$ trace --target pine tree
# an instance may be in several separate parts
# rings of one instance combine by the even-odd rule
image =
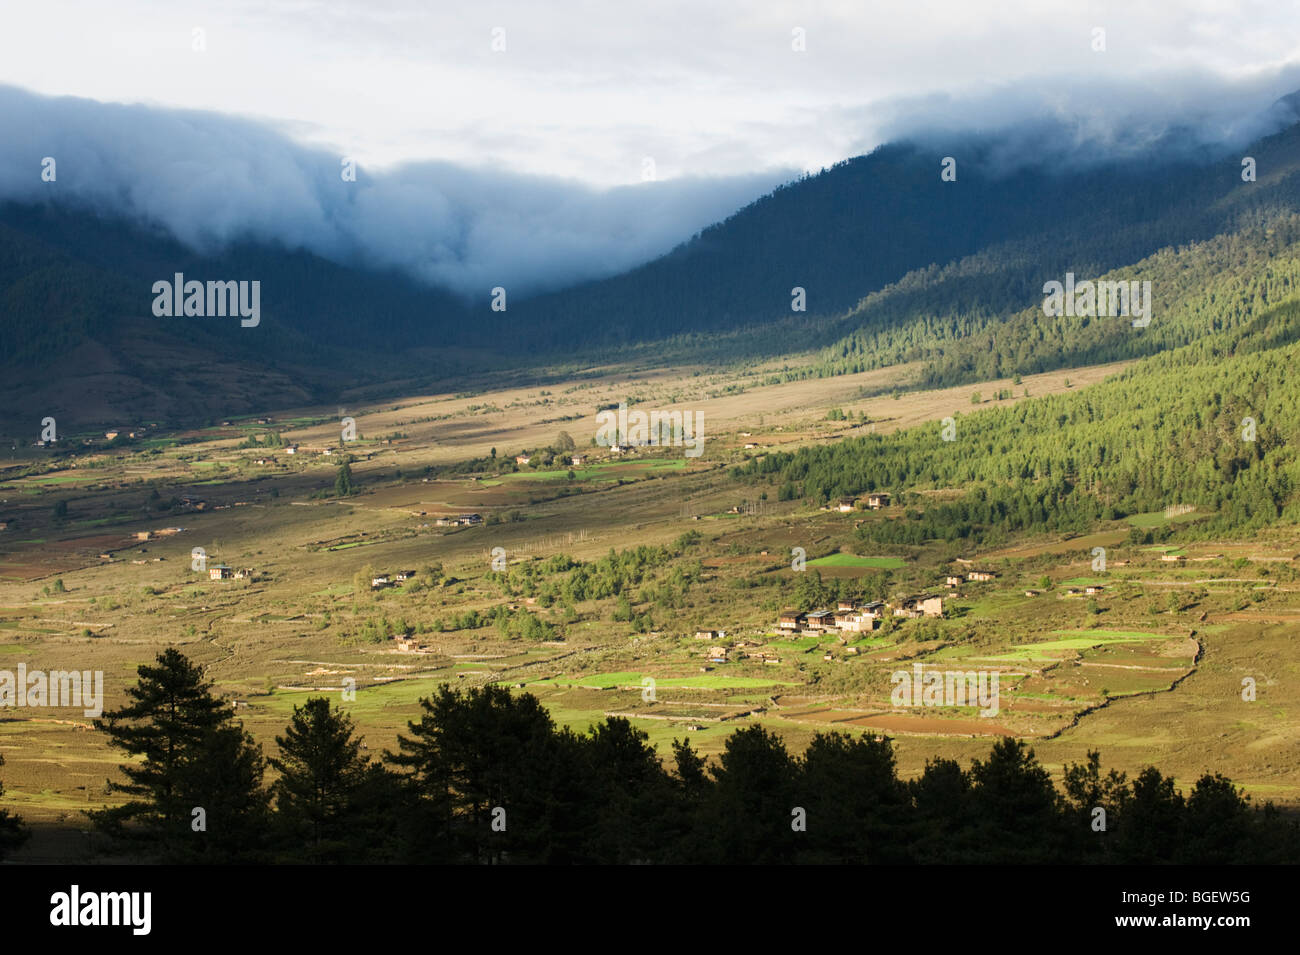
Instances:
[[[419,722],[408,723],[411,736],[398,735],[399,754],[385,753],[385,760],[410,772],[409,783],[419,798],[419,813],[426,821],[420,834],[422,855],[438,858],[453,849],[464,859],[497,861],[512,853],[521,860],[547,842],[549,818],[562,810],[560,794],[553,786],[575,782],[557,777],[558,757],[568,757],[568,747],[559,741],[551,717],[535,696],[526,694],[515,697],[505,688],[488,684],[462,692],[443,685],[434,696],[421,700],[422,714]],[[501,833],[491,830],[492,817],[498,808],[516,822]]]
[[[350,464],[346,459],[340,464],[335,484],[335,496],[344,497],[352,495],[355,490]]]
[[[796,798],[798,767],[780,737],[757,723],[732,733],[727,739],[717,767],[712,770],[715,783],[706,802],[705,813],[715,821],[710,831],[702,832],[701,861],[733,864],[768,864],[794,862],[797,845],[793,827],[793,808],[800,805]]]
[[[179,790],[189,813],[188,836],[173,846],[167,857],[168,861],[216,864],[269,862],[265,836],[269,827],[269,794],[262,786],[265,762],[261,749],[241,726],[232,724],[222,726],[204,735],[195,751],[181,763]],[[202,810],[203,824],[200,828],[198,810]]]
[[[217,855],[239,854],[238,833],[241,814],[257,815],[266,798],[258,793],[261,780],[261,756],[238,726],[231,725],[231,711],[212,695],[201,669],[173,647],[158,655],[156,664],[138,667],[139,683],[126,691],[131,702],[95,721],[96,729],[107,733],[113,746],[141,759],[120,766],[129,782],[112,787],[136,798],[121,806],[90,813],[94,824],[116,840],[139,843],[145,851],[169,860],[179,860],[206,853],[211,845]]]
[[[302,707],[294,706],[293,717],[283,736],[275,737],[281,756],[268,761],[281,775],[273,787],[280,825],[284,834],[302,848],[299,854],[312,863],[356,861],[348,852],[356,847],[355,804],[359,790],[366,780],[369,760],[361,754],[362,739],[354,737],[354,723],[348,715],[332,708],[327,698],[312,698]]]

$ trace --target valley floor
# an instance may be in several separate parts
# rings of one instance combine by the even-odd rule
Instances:
[[[435,685],[497,682],[538,695],[558,722],[582,730],[612,713],[629,717],[666,756],[675,737],[715,756],[733,728],[760,720],[800,750],[816,731],[870,732],[895,738],[901,775],[917,775],[933,757],[982,758],[998,735],[1023,736],[1054,773],[1100,749],[1103,764],[1131,774],[1152,763],[1188,788],[1205,771],[1227,774],[1257,801],[1300,806],[1300,713],[1293,642],[1300,617],[1300,533],[1290,527],[1249,538],[1169,545],[1136,542],[1132,531],[1189,527],[1205,515],[1177,510],[1106,522],[1082,537],[1023,537],[971,554],[944,543],[870,550],[855,531],[862,522],[898,519],[909,505],[824,507],[735,483],[728,469],[770,451],[925,425],[985,407],[1086,387],[1123,368],[1122,363],[936,391],[883,394],[908,368],[789,383],[768,383],[773,369],[604,370],[562,384],[475,394],[415,396],[370,407],[277,409],[183,436],[141,432],[123,447],[86,446],[67,457],[27,448],[0,466],[0,669],[103,671],[105,710],[121,706],[138,666],[172,643],[199,663],[269,753],[295,706],[314,694],[334,696],[350,710],[374,757],[391,748]],[[0,709],[4,803],[34,823],[84,827],[83,808],[105,805],[120,759],[79,708]],[[702,416],[703,454],[688,458],[679,447],[593,447],[598,411],[623,400],[633,409],[685,409]],[[777,628],[782,609],[837,610],[838,599],[896,599],[912,592],[943,596],[943,618],[899,618],[868,632]],[[898,706],[894,673],[925,671],[998,673],[998,712],[981,717],[978,706]],[[75,840],[49,835],[23,850],[32,858],[76,853]],[[355,494],[336,495],[340,460],[347,454]],[[341,441],[343,416],[355,419],[357,440]]]

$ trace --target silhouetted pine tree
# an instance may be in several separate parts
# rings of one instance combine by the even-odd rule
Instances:
[[[156,665],[140,665],[138,684],[126,691],[131,702],[95,721],[96,728],[109,734],[111,745],[141,759],[120,766],[129,783],[113,785],[115,790],[137,797],[120,806],[90,813],[95,826],[118,841],[134,844],[139,851],[167,860],[180,861],[206,857],[224,862],[255,855],[264,840],[246,841],[264,822],[266,796],[261,791],[262,757],[242,729],[231,723],[232,711],[211,695],[211,684],[204,681],[201,669],[172,647],[157,656]]]
[[[302,707],[296,706],[284,735],[275,737],[281,755],[268,761],[281,774],[272,787],[277,811],[277,819],[289,858],[315,863],[330,862],[359,862],[365,846],[362,792],[370,778],[370,760],[361,753],[362,740],[354,735],[354,724],[349,716],[332,707],[328,698],[310,698]]]

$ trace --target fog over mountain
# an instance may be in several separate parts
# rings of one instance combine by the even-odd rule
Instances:
[[[716,179],[690,178],[600,190],[578,182],[486,168],[470,169],[445,162],[413,162],[375,175],[357,165],[355,182],[343,181],[343,155],[298,144],[268,125],[220,114],[101,103],[86,99],[38,97],[12,87],[0,89],[0,201],[81,203],[106,216],[118,216],[163,230],[199,252],[214,253],[233,241],[260,241],[308,251],[345,264],[397,269],[466,295],[483,295],[497,284],[518,292],[536,291],[615,274],[655,257],[793,175],[793,170]],[[41,181],[43,158],[55,159],[56,181]]]
[[[984,160],[1009,172],[1025,168],[1079,169],[1117,160],[1140,158],[1153,161],[1214,160],[1300,120],[1300,66],[1286,66],[1235,79],[1204,71],[1167,71],[1135,77],[1094,78],[1082,83],[1077,77],[1031,77],[1020,83],[962,93],[922,95],[892,99],[876,109],[846,113],[845,120],[871,129],[871,135],[861,143],[864,152],[882,142],[910,140],[932,149],[978,137],[995,143],[995,151]]]
[[[214,113],[39,96],[11,86],[0,88],[0,200],[58,203],[149,226],[204,254],[215,254],[234,241],[253,241],[304,250],[353,267],[400,270],[423,282],[478,299],[499,284],[518,297],[619,274],[656,258],[798,174],[794,168],[743,173],[725,177],[690,177],[605,188],[493,166],[472,168],[445,161],[411,162],[375,172],[358,163],[354,183],[343,180],[343,154],[301,144],[271,123]],[[995,154],[982,157],[987,167],[1064,166],[1142,154],[1155,158],[1213,158],[1296,119],[1295,106],[1278,99],[1279,90],[1300,86],[1300,78],[1283,69],[1232,83],[1208,73],[1178,77],[1176,97],[1167,81],[1155,78],[1136,88],[1118,83],[1067,84],[1046,80],[951,97],[920,96],[842,111],[833,120],[859,130],[863,153],[882,142],[910,138],[937,150],[994,134]],[[41,179],[45,156],[56,161],[56,181]]]

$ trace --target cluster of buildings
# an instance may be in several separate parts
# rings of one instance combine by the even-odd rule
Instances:
[[[1104,592],[1104,586],[1100,585],[1090,585],[1081,589],[1076,587],[1068,588],[1066,592],[1067,596],[1078,596],[1082,594],[1091,595],[1099,594]]]
[[[789,633],[855,632],[870,632],[879,627],[881,619],[886,616],[909,618],[931,617],[938,618],[944,616],[944,596],[931,593],[904,596],[886,601],[863,602],[853,599],[840,600],[835,611],[822,609],[807,612],[787,610],[780,614],[777,624],[778,631]],[[945,582],[950,589],[948,598],[960,596],[954,588],[968,582],[985,582],[998,579],[998,573],[990,570],[971,570],[963,575],[953,574],[946,577]]]
[[[252,579],[256,572],[250,568],[235,569],[225,564],[215,564],[208,567],[209,576],[211,580],[237,579]]]
[[[473,526],[483,524],[483,519],[480,514],[474,513],[451,516],[438,517],[435,522],[436,526],[444,527],[449,526]]]
[[[115,429],[104,432],[104,441],[111,442],[120,437],[131,439],[141,438],[145,437],[145,433],[152,425],[145,425],[134,429]],[[53,447],[60,443],[56,438],[47,438],[43,437],[32,444],[36,447]],[[94,445],[95,439],[84,437],[80,439],[83,446],[90,447]],[[70,443],[64,440],[64,444]]]
[[[180,527],[168,527],[150,531],[148,530],[135,532],[134,537],[136,541],[145,542],[164,537],[172,536],[176,534],[181,533],[184,529]]]
[[[928,594],[906,596],[890,601],[861,602],[851,599],[838,601],[837,610],[818,610],[807,612],[788,610],[780,614],[777,625],[778,631],[815,633],[830,632],[870,632],[879,627],[881,619],[887,615],[896,617],[913,618],[925,616],[942,617],[944,597]]]
[[[291,456],[296,456],[300,454],[314,454],[327,457],[339,453],[340,449],[328,445],[314,446],[307,446],[296,443],[283,444],[282,450],[285,454]],[[364,460],[370,460],[374,455],[363,451],[352,451],[351,453]],[[382,439],[378,442],[385,445],[391,444],[391,439]]]
[[[569,458],[571,467],[581,467],[585,465],[587,459],[582,455],[571,455]],[[532,462],[532,455],[526,453],[515,456],[515,461],[517,465],[526,466]],[[562,466],[561,459],[558,455],[552,465],[558,467]],[[615,447],[610,450],[621,453],[623,449],[620,447]]]
[[[775,665],[781,662],[779,655],[772,651],[763,649],[758,645],[742,640],[736,640],[729,646],[720,643],[710,646],[706,655],[707,662],[715,664],[726,663],[733,655],[767,664]],[[722,640],[725,636],[725,631],[703,630],[695,633],[696,639]]]
[[[866,509],[878,510],[890,506],[891,494],[884,492],[869,493],[865,498],[860,499]],[[839,499],[834,506],[834,509],[842,513],[847,513],[858,509],[859,499],[849,497]]]
[[[391,575],[385,574],[381,574],[372,578],[371,586],[373,590],[377,590],[410,580],[415,576],[416,572],[413,570],[402,570]]]

